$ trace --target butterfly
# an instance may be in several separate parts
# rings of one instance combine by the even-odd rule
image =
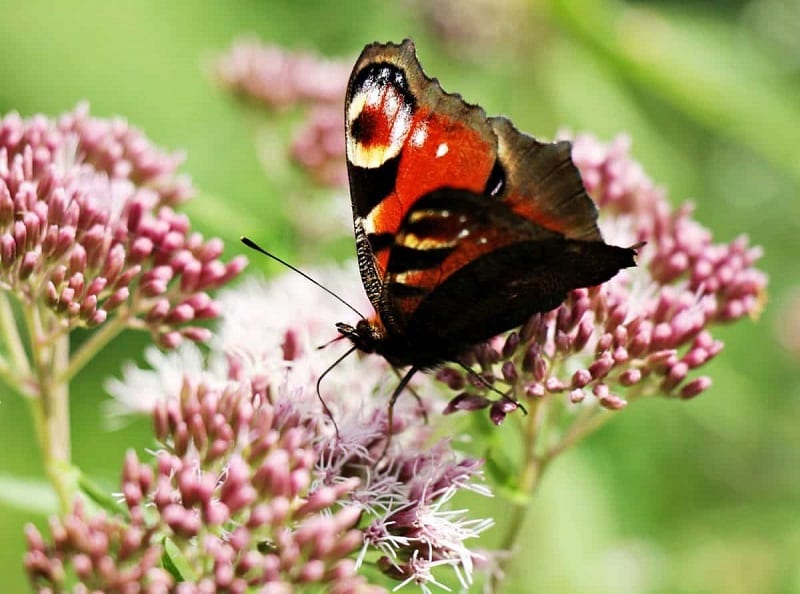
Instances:
[[[424,74],[410,39],[400,44],[368,44],[356,62],[347,87],[345,110],[346,153],[357,257],[362,281],[376,314],[353,325],[339,322],[336,329],[358,350],[383,356],[395,368],[409,367],[391,398],[392,405],[414,374],[456,359],[471,347],[523,323],[535,313],[549,311],[562,303],[571,289],[604,283],[621,269],[635,265],[636,249],[605,244],[597,224],[598,213],[572,160],[570,142],[544,143],[518,131],[506,117],[487,117],[483,109],[443,90],[438,81]]]

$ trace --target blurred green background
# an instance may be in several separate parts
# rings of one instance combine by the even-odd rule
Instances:
[[[217,89],[206,74],[210,59],[242,34],[335,57],[354,58],[365,43],[414,37],[425,70],[490,112],[510,115],[521,129],[549,138],[561,127],[609,138],[621,131],[633,136],[633,152],[656,182],[665,186],[674,205],[690,196],[697,204],[697,218],[712,229],[718,241],[728,241],[744,231],[767,251],[761,265],[770,275],[770,299],[760,319],[717,330],[727,349],[707,369],[715,385],[694,402],[654,399],[633,406],[550,468],[525,532],[523,574],[512,576],[521,592],[789,594],[800,589],[800,351],[782,347],[775,329],[782,327],[797,346],[800,323],[789,326],[791,292],[800,285],[800,55],[800,2],[793,0],[619,2],[598,0],[498,0],[354,2],[148,0],[135,2],[5,0],[0,15],[0,112],[59,114],[88,99],[95,116],[123,115],[162,147],[187,151],[186,166],[201,194],[186,207],[197,229],[226,239],[228,256],[243,251],[236,238],[245,232],[301,265],[325,263],[332,251],[343,259],[353,253],[347,228],[334,244],[304,240],[289,215],[293,203],[322,193],[288,164],[283,150],[293,114],[268,118]],[[115,342],[78,379],[73,387],[72,418],[75,462],[113,491],[125,449],[149,445],[146,421],[108,434],[103,421],[103,378],[118,372],[122,359],[139,359],[148,337],[130,333]],[[0,394],[0,475],[35,480],[42,476],[26,404],[13,394]],[[46,521],[24,504],[35,500],[20,483],[0,496],[0,581],[3,593],[27,590],[21,566],[24,523]],[[277,149],[263,168],[255,148],[266,136]],[[486,512],[502,519],[502,499],[493,500]]]

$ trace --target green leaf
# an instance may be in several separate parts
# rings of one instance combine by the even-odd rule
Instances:
[[[42,479],[23,478],[6,475],[0,475],[0,499],[5,505],[29,512],[44,515],[49,515],[57,513],[58,505],[56,497],[50,485]]]
[[[179,582],[197,582],[197,577],[193,569],[177,545],[170,539],[165,537],[163,542],[164,552],[162,556],[162,564],[167,571]]]
[[[78,484],[82,492],[92,501],[111,515],[128,515],[128,511],[125,505],[112,496],[107,490],[83,473],[81,473],[78,479]]]

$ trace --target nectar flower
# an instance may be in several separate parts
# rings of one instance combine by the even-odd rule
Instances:
[[[244,38],[233,43],[229,50],[219,57],[215,65],[215,75],[222,86],[251,99],[258,100],[271,109],[293,106],[299,103],[333,103],[342,102],[351,65],[347,62],[326,60],[310,53],[292,52],[275,45],[265,45],[256,39]]]
[[[344,128],[343,101],[351,66],[350,60],[328,60],[309,53],[293,52],[274,45],[266,45],[254,39],[242,39],[233,43],[230,49],[219,57],[215,65],[215,77],[221,86],[237,94],[256,101],[271,111],[300,106],[307,109],[308,115],[304,124],[296,132],[289,151],[292,160],[306,171],[317,184],[329,187],[346,187],[347,173],[344,165],[345,146],[342,132]]]
[[[12,112],[0,121],[0,285],[28,306],[48,312],[43,320],[46,333],[57,334],[78,326],[91,327],[102,325],[112,315],[126,326],[147,329],[162,346],[174,347],[184,338],[195,340],[208,338],[208,330],[195,325],[198,321],[216,317],[220,309],[205,291],[220,287],[236,276],[245,264],[240,257],[225,265],[219,259],[223,245],[218,239],[206,240],[191,231],[188,218],[173,209],[192,195],[188,180],[176,173],[182,157],[160,152],[141,133],[121,119],[105,120],[91,117],[85,105],[54,120],[39,116],[24,120]]]
[[[113,382],[116,395],[130,401],[134,392],[150,404],[160,448],[149,465],[130,453],[124,465],[121,494],[131,523],[139,522],[148,538],[138,541],[137,555],[156,547],[159,556],[184,573],[169,578],[190,580],[201,591],[245,591],[248,587],[290,592],[314,583],[330,592],[386,592],[382,587],[369,584],[360,572],[366,559],[400,582],[436,585],[450,569],[464,586],[471,583],[475,560],[482,558],[468,549],[471,540],[492,525],[491,520],[470,518],[467,510],[450,510],[451,497],[464,490],[490,495],[481,481],[481,462],[458,455],[446,440],[432,440],[433,427],[423,424],[421,408],[412,397],[401,399],[395,411],[391,445],[382,459],[388,434],[387,399],[396,381],[380,357],[346,358],[323,382],[320,390],[338,426],[338,436],[316,395],[316,378],[348,347],[340,340],[319,351],[335,331],[331,321],[354,315],[324,294],[308,290],[304,279],[291,275],[270,284],[251,280],[220,295],[224,316],[206,366],[198,371],[198,352],[191,344],[168,356],[149,357],[156,371],[127,369],[123,381]],[[54,565],[73,566],[81,560],[38,538],[29,552],[39,561],[28,570],[35,584],[54,586]],[[354,286],[355,267],[315,272],[314,277],[344,296]],[[95,580],[92,587],[106,589],[109,584]]]
[[[529,3],[512,0],[493,1],[479,0],[440,0],[433,2],[415,0],[412,4],[415,13],[437,41],[443,44],[454,55],[468,55],[482,58],[489,51],[496,52],[500,51],[517,52],[519,56],[531,51],[532,46],[542,37],[529,28],[522,30],[517,23],[524,22],[532,26],[538,21],[531,12],[531,7]]]
[[[64,591],[71,587],[69,573],[74,571],[74,576],[90,590],[97,590],[122,592],[134,585],[138,592],[150,594],[165,592],[173,582],[169,574],[161,565],[162,552],[151,530],[147,528],[141,518],[134,518],[128,523],[101,513],[93,517],[88,516],[82,503],[76,502],[72,513],[63,519],[52,518],[49,525],[52,543],[46,543],[39,531],[30,524],[26,529],[28,551],[25,556],[24,565],[34,590],[40,592]]]
[[[345,140],[342,132],[344,124],[341,105],[337,104],[317,106],[313,109],[304,125],[296,134],[290,148],[292,158],[309,172],[317,183],[325,186],[342,187],[347,186],[347,171],[343,166],[345,150]]]

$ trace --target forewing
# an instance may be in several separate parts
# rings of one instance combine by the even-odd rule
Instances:
[[[545,143],[518,131],[508,119],[503,117],[494,117],[489,120],[498,140],[498,166],[501,170],[503,182],[493,193],[515,213],[522,217],[561,234],[566,238],[590,241],[601,241],[602,237],[597,226],[597,208],[585,190],[580,173],[571,158],[572,145],[568,142]]]
[[[528,315],[557,306],[569,289],[604,282],[624,266],[633,265],[633,250],[605,245],[597,225],[597,208],[584,190],[580,174],[571,159],[570,143],[543,143],[516,130],[507,118],[488,118],[480,107],[466,103],[459,95],[445,93],[437,81],[424,75],[410,40],[400,44],[374,44],[366,47],[356,63],[348,85],[345,111],[347,160],[358,258],[364,286],[389,335],[406,351],[395,359],[412,361],[412,351],[430,342],[431,355],[483,340],[524,320]]]
[[[455,188],[479,193],[483,192],[496,159],[496,139],[484,112],[480,107],[468,104],[457,95],[445,93],[437,81],[426,76],[418,63],[412,41],[406,40],[402,45],[374,44],[366,47],[353,69],[346,97],[346,134],[347,160],[358,257],[364,283],[373,304],[378,307],[391,249],[403,220],[419,199],[440,188]]]

